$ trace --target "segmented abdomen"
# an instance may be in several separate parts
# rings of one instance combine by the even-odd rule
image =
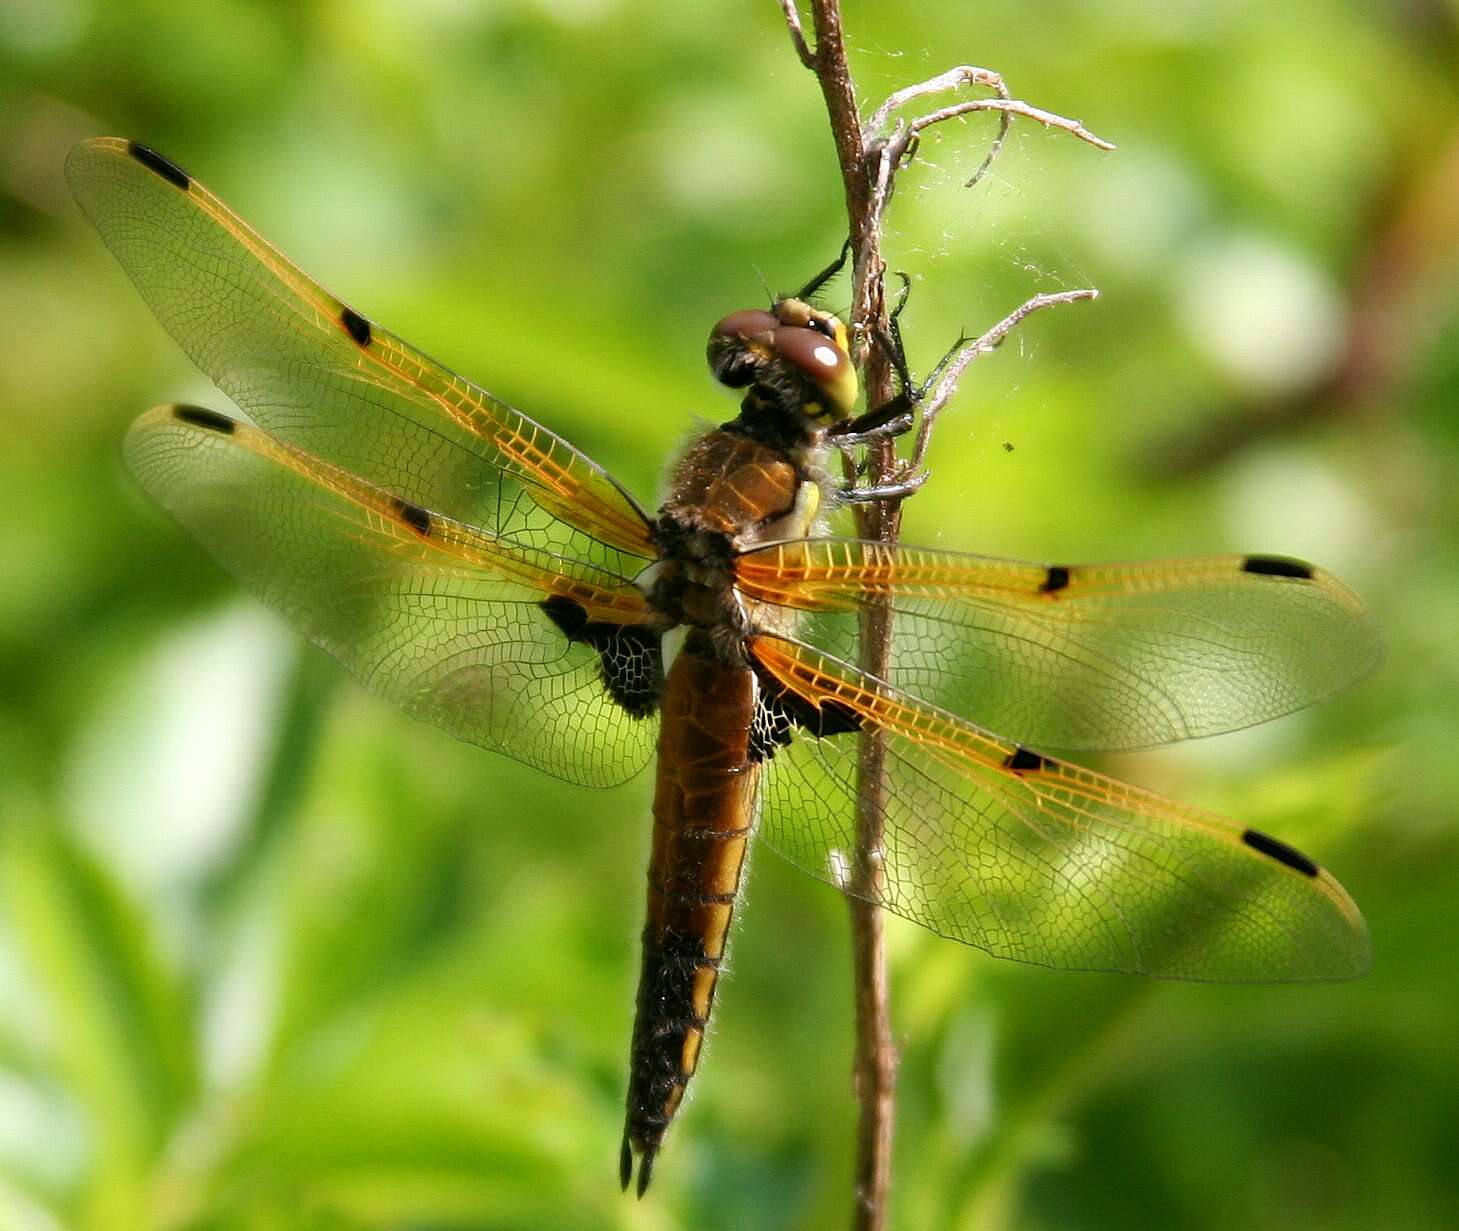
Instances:
[[[646,1189],[656,1153],[695,1070],[710,1013],[751,832],[758,767],[749,762],[749,737],[756,699],[756,682],[750,670],[716,661],[706,637],[692,632],[668,674],[663,697],[646,920],[621,1167],[624,1186],[630,1181],[634,1153],[640,1156],[638,1191]]]

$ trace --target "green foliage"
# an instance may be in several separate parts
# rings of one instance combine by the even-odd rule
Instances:
[[[67,198],[59,169],[71,140],[108,131],[141,138],[179,160],[348,301],[573,439],[650,501],[667,455],[697,423],[729,415],[701,367],[709,323],[824,264],[840,243],[840,191],[817,89],[793,59],[775,6],[555,0],[415,5],[20,1],[0,10],[0,309],[11,345],[0,375],[0,987],[0,1225],[92,1231],[721,1226],[823,1228],[845,1223],[852,1126],[846,920],[835,893],[758,855],[705,1066],[643,1204],[617,1194],[615,1171],[647,838],[647,783],[596,793],[556,784],[392,714],[281,632],[134,492],[117,458],[125,425],[151,403],[184,398],[222,406],[148,316]],[[1459,560],[1454,192],[1455,26],[1444,6],[1219,3],[1055,5],[934,3],[846,6],[864,99],[970,59],[1001,70],[1021,97],[1079,118],[1121,146],[1112,156],[1022,125],[987,181],[965,192],[992,128],[980,120],[930,135],[892,210],[891,261],[916,279],[904,324],[916,369],[1035,291],[1097,284],[1102,301],[1044,315],[971,372],[934,445],[934,479],[908,510],[908,541],[1063,561],[1253,549],[1316,558],[1368,595],[1391,649],[1379,676],[1308,715],[1189,750],[1121,759],[1120,773],[1288,837],[1335,869],[1368,914],[1377,961],[1361,984],[1297,989],[1174,986],[1010,967],[894,923],[894,1007],[904,1040],[894,1225],[909,1228],[1445,1228],[1457,1225],[1459,822]]]

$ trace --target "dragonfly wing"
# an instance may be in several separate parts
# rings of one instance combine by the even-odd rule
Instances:
[[[751,643],[757,670],[777,720],[762,721],[758,745],[765,760],[759,833],[777,852],[818,878],[857,893],[855,807],[859,791],[860,730],[880,729],[886,742],[886,804],[882,885],[861,895],[940,934],[1007,958],[1059,968],[1125,971],[1174,978],[1217,981],[1307,981],[1356,978],[1369,964],[1367,936],[1359,911],[1337,881],[1298,852],[1254,830],[999,739],[802,644],[764,636]]]
[[[641,593],[631,582],[600,567],[491,535],[414,504],[245,424],[201,408],[163,406],[138,419],[126,439],[126,459],[145,489],[265,603],[346,666],[367,688],[455,735],[573,782],[603,786],[624,780],[647,764],[656,739],[660,633]]]
[[[203,186],[157,154],[125,139],[99,138],[75,146],[67,161],[67,177],[78,201],[157,317],[198,366],[266,431],[413,503],[506,540],[514,537],[628,575],[654,556],[648,518],[604,470],[560,438],[363,317],[309,278]]]
[[[1060,749],[1133,749],[1243,728],[1298,709],[1342,688],[1375,668],[1383,653],[1375,624],[1359,599],[1331,574],[1298,561],[1266,556],[1224,556],[1127,564],[1048,566],[854,540],[814,539],[773,544],[745,554],[736,561],[740,589],[750,598],[807,614],[796,634],[846,662],[859,660],[858,617],[871,601],[888,601],[894,614],[894,649],[888,683],[1022,742]]]

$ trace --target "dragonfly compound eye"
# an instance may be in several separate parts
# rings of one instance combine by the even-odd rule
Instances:
[[[780,322],[771,312],[756,309],[737,311],[725,317],[716,324],[711,332],[711,339],[744,339],[773,330],[779,326]]]
[[[750,309],[733,313],[720,320],[711,330],[707,350],[708,363],[717,380],[732,388],[742,387],[752,382],[759,361],[763,359],[767,348],[761,347],[758,356],[750,343],[757,337],[768,341],[768,335],[780,325],[778,319],[767,311]]]
[[[850,413],[857,396],[857,382],[854,369],[846,352],[837,340],[810,326],[782,326],[774,331],[772,342],[776,354],[808,379],[825,395],[822,411],[834,418],[841,418]]]

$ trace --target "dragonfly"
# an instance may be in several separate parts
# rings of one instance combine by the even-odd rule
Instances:
[[[1357,595],[1323,569],[1280,555],[1229,555],[1123,564],[1032,564],[827,534],[830,514],[867,494],[828,460],[888,425],[885,407],[863,411],[845,324],[801,294],[728,315],[711,329],[707,352],[713,376],[742,396],[737,416],[687,446],[655,514],[567,440],[434,361],[318,285],[177,164],[132,140],[99,137],[74,148],[65,168],[76,199],[165,329],[246,417],[192,405],[159,405],[126,435],[125,457],[144,490],[262,600],[375,693],[455,736],[581,786],[611,787],[656,762],[646,914],[619,1172],[641,1195],[700,1058],[753,837],[821,881],[993,956],[1052,967],[1215,981],[1315,981],[1357,978],[1370,962],[1361,912],[1331,873],[1277,837],[1082,767],[1062,754],[1150,747],[1250,726],[1324,698],[1374,668],[1382,651],[1374,622]],[[881,742],[884,810],[880,876],[857,876],[863,742]],[[890,612],[893,650],[881,676],[861,669],[862,615]]]

